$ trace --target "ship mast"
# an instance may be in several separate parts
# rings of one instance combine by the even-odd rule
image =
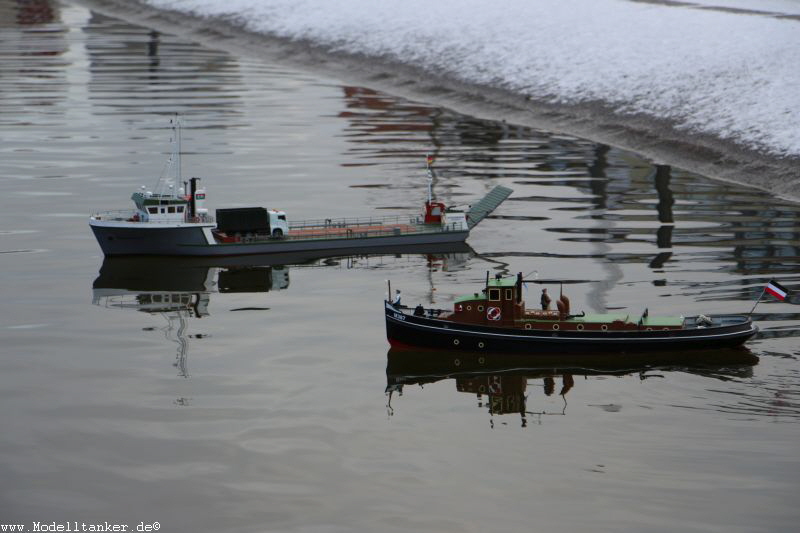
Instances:
[[[173,197],[177,198],[178,194],[178,186],[182,183],[181,178],[182,178],[181,165],[181,137],[179,117],[176,113],[173,128],[175,132],[176,145],[175,146],[176,176],[173,188],[172,187]]]
[[[156,184],[154,191],[156,195],[165,198],[170,197],[175,198],[179,198],[179,187],[181,183],[181,153],[180,122],[177,114],[175,118],[170,120],[173,132],[170,141],[172,148],[170,156],[168,158]]]
[[[431,154],[429,152],[426,156],[426,165],[428,177],[428,198],[427,203],[430,205],[434,200],[432,188],[434,177],[432,166],[435,157]]]

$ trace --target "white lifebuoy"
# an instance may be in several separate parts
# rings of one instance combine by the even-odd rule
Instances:
[[[499,321],[501,318],[501,311],[499,307],[488,307],[486,315],[488,320],[493,321]]]

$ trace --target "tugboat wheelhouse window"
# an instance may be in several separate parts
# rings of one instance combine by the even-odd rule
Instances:
[[[157,214],[158,212],[158,208],[156,207],[148,207],[148,213],[153,214]]]
[[[505,294],[505,299],[508,300],[512,300],[513,298],[513,296],[512,289],[506,289]]]
[[[492,301],[499,301],[500,299],[501,294],[500,289],[495,288],[491,288],[490,290],[489,288],[489,300]]]

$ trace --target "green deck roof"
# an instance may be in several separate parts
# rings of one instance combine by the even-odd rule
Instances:
[[[475,293],[473,294],[460,296],[454,300],[454,303],[461,303],[469,301],[482,300],[486,298],[479,293]]]
[[[578,316],[574,317],[569,321],[581,323],[604,323],[609,324],[615,321],[631,322],[638,323],[640,316],[632,316],[628,314],[620,313],[610,313],[606,314],[594,313],[588,313],[583,316]],[[684,318],[679,316],[649,316],[642,321],[642,327],[677,327],[683,324]]]
[[[512,277],[504,277],[499,279],[495,278],[490,278],[488,285],[491,288],[495,287],[506,288],[510,288],[515,286],[517,281],[516,275]]]

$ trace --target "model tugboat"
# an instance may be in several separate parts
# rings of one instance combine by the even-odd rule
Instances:
[[[498,275],[491,280],[488,273],[485,286],[481,291],[456,299],[451,310],[428,309],[418,306],[413,309],[400,305],[398,300],[385,302],[385,317],[388,339],[392,347],[420,347],[478,352],[539,354],[576,353],[613,353],[716,348],[727,348],[741,345],[759,331],[747,315],[654,316],[646,310],[634,316],[628,313],[573,313],[568,297],[562,293],[555,302],[555,309],[549,309],[549,296],[542,298],[543,309],[527,310],[522,297],[524,279],[522,275],[507,277]]]
[[[136,255],[207,256],[227,256],[330,251],[341,254],[342,250],[353,252],[396,247],[438,245],[464,242],[472,228],[487,216],[511,194],[512,190],[498,185],[465,212],[451,210],[434,198],[431,185],[433,180],[432,157],[426,159],[429,181],[424,214],[375,217],[333,219],[329,218],[289,222],[284,211],[259,207],[216,209],[216,217],[211,216],[205,206],[206,190],[198,186],[199,178],[182,181],[180,159],[180,129],[177,118],[174,123],[173,151],[164,174],[152,191],[144,187],[132,195],[135,210],[97,212],[90,216],[89,224],[105,256]]]

